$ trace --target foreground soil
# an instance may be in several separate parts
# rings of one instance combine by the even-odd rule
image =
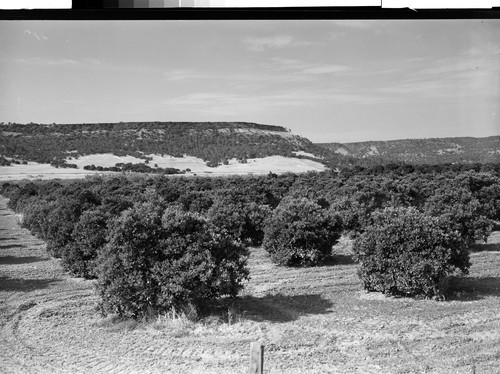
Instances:
[[[6,209],[6,200],[0,197],[0,373],[248,373],[249,345],[255,340],[265,345],[265,373],[473,373],[500,373],[500,232],[494,232],[488,244],[476,245],[471,256],[473,264],[469,276],[454,282],[454,295],[448,301],[419,300],[385,297],[379,294],[363,292],[356,274],[356,265],[350,257],[350,241],[344,240],[335,247],[335,262],[327,266],[305,269],[278,268],[271,263],[261,248],[253,248],[250,260],[251,278],[241,297],[235,304],[198,322],[192,322],[181,316],[161,316],[154,322],[117,321],[110,317],[101,317],[96,309],[97,301],[92,282],[64,275],[57,260],[48,257],[43,243],[18,226],[14,213]]]

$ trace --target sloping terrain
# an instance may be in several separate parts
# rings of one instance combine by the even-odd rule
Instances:
[[[26,124],[5,124],[0,126],[0,155],[17,159],[62,165],[67,157],[79,157],[87,155],[111,153],[117,156],[133,156],[145,159],[145,154],[169,155],[176,157],[191,156],[201,158],[213,167],[234,158],[243,162],[248,159],[279,155],[294,157],[293,151],[309,152],[316,148],[309,140],[291,133],[282,127],[240,122],[221,123],[161,122],[129,123],[66,124],[54,125]]]
[[[260,175],[272,172],[278,174],[289,172],[297,173],[326,170],[325,166],[320,162],[309,159],[303,159],[280,156],[271,156],[253,159],[249,159],[244,163],[240,163],[235,159],[231,159],[225,164],[210,168],[202,159],[191,156],[177,158],[169,156],[149,155],[152,159],[149,164],[165,168],[169,167],[184,170],[189,169],[190,171],[180,175],[189,176],[222,176],[248,174]],[[0,181],[10,181],[26,179],[71,179],[84,178],[88,175],[99,174],[103,172],[82,169],[86,165],[93,164],[108,167],[120,162],[130,162],[139,163],[143,160],[130,156],[116,156],[108,154],[82,156],[68,161],[75,164],[78,168],[55,168],[48,164],[42,164],[30,162],[26,165],[20,165],[0,166]]]
[[[445,302],[384,297],[376,293],[363,293],[351,255],[351,243],[344,238],[334,249],[335,260],[332,264],[314,268],[293,269],[274,266],[261,248],[252,248],[249,264],[251,278],[239,300],[232,306],[203,319],[197,323],[173,316],[160,317],[156,322],[121,322],[101,317],[96,309],[97,298],[94,293],[93,282],[67,276],[62,271],[57,261],[48,257],[43,243],[18,226],[14,213],[6,208],[6,199],[0,198],[0,350],[0,373],[220,373],[225,374],[248,373],[250,342],[261,341],[265,347],[265,373],[449,373],[497,373],[500,361],[500,232],[493,233],[488,244],[477,245],[471,259],[473,264],[469,276],[458,281],[456,286],[459,290],[451,300]]]
[[[336,153],[357,158],[364,159],[380,160],[386,162],[402,162],[414,164],[462,163],[477,163],[500,162],[500,135],[482,138],[465,137],[447,138],[411,139],[384,141],[372,141],[349,143],[322,143],[318,145]]]

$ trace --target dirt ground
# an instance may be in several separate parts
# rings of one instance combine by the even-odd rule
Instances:
[[[0,373],[248,373],[250,342],[257,341],[265,346],[265,373],[500,373],[500,232],[494,232],[488,244],[476,245],[471,257],[473,265],[469,276],[456,282],[453,287],[458,290],[448,301],[419,300],[400,298],[387,298],[379,294],[363,292],[350,253],[351,243],[344,238],[334,249],[336,254],[335,262],[330,265],[306,269],[290,269],[275,267],[261,248],[252,249],[249,263],[252,277],[239,300],[233,307],[195,323],[183,318],[161,317],[155,322],[122,322],[100,316],[96,309],[97,300],[92,282],[66,276],[57,261],[47,256],[43,243],[18,226],[14,213],[6,209],[6,200],[0,197]]]

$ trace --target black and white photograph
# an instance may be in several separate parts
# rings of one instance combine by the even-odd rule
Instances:
[[[8,19],[3,11],[0,28],[0,373],[201,373],[206,374],[277,373],[499,373],[500,356],[500,18],[475,16],[454,18],[300,17],[249,19]]]

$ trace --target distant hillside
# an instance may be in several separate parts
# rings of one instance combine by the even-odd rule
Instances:
[[[44,163],[57,163],[69,156],[76,157],[93,154],[111,153],[120,156],[130,155],[143,158],[148,154],[163,154],[179,157],[186,155],[202,158],[210,167],[227,162],[228,159],[235,158],[244,162],[249,158],[258,158],[275,155],[290,156],[318,151],[329,153],[325,149],[315,146],[307,139],[291,133],[283,127],[241,122],[128,122],[122,123],[74,124],[54,124],[50,125],[32,124],[0,124],[0,156]]]
[[[243,122],[122,122],[118,123],[74,124],[0,124],[0,165],[8,164],[10,159],[46,163],[61,167],[76,167],[76,164],[67,164],[65,159],[97,154],[113,154],[117,156],[132,156],[143,159],[146,165],[150,159],[146,155],[194,156],[203,159],[211,167],[229,163],[230,158],[246,164],[247,159],[274,156],[306,158],[320,162],[329,167],[348,166],[365,166],[394,163],[427,164],[500,162],[500,136],[481,138],[464,137],[459,138],[409,139],[403,140],[313,144],[310,140],[292,133],[283,127]]]
[[[384,141],[372,141],[349,143],[322,143],[317,145],[322,147],[328,150],[345,156],[349,156],[375,163],[402,162],[413,164],[471,163],[477,163],[500,162],[500,135],[482,138],[467,137],[445,138],[415,139],[411,139]]]

